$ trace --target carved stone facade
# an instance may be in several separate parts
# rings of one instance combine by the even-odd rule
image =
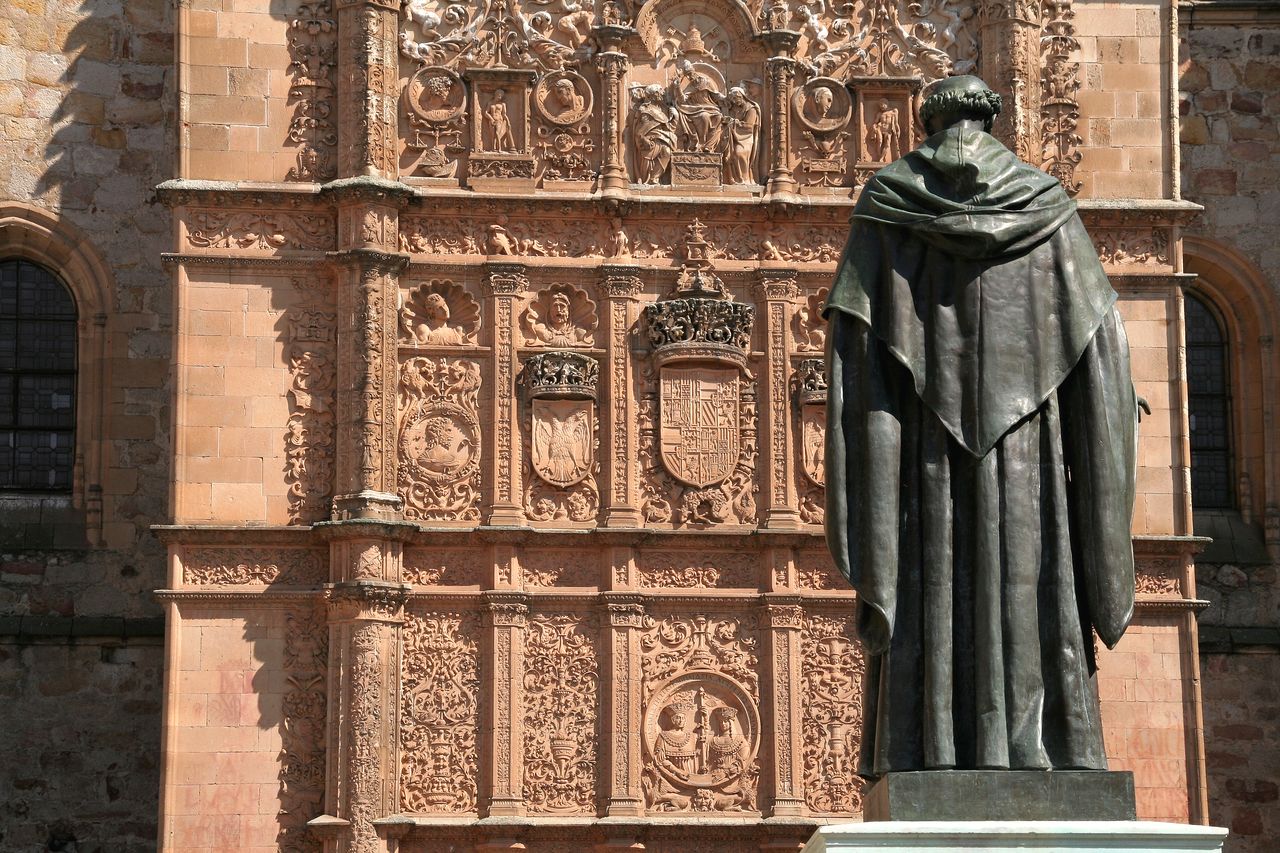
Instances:
[[[819,818],[857,816],[863,790],[855,775],[864,671],[851,592],[824,552],[826,402],[824,305],[858,191],[875,170],[922,140],[917,111],[924,86],[946,74],[982,71],[1010,105],[1000,136],[1081,196],[1083,214],[1130,317],[1139,389],[1154,405],[1135,528],[1144,560],[1139,630],[1168,631],[1183,643],[1161,689],[1195,709],[1192,638],[1194,597],[1179,445],[1185,438],[1176,354],[1140,323],[1176,323],[1185,204],[1154,191],[1107,203],[1106,142],[1087,108],[1120,63],[1097,61],[1099,20],[1068,0],[862,0],[846,4],[765,0],[542,2],[534,0],[310,0],[289,7],[277,33],[279,88],[253,139],[276,138],[279,152],[238,166],[197,149],[210,130],[196,113],[181,177],[159,188],[179,225],[171,264],[178,292],[178,477],[166,604],[174,637],[162,847],[189,848],[182,826],[220,825],[239,800],[203,796],[184,768],[206,739],[251,756],[219,765],[229,787],[282,792],[222,846],[358,851],[647,849],[653,851],[795,849]],[[1127,755],[1127,727],[1113,748],[1137,769],[1140,796],[1198,818],[1197,732],[1191,720],[1160,756]],[[281,719],[281,754],[214,728],[194,697],[225,678]],[[272,626],[242,662],[189,637],[262,618]],[[183,8],[180,27],[201,51],[207,25],[235,42],[235,14]],[[1103,658],[1104,714],[1124,715],[1110,682]],[[1165,38],[1134,25],[1144,57]],[[210,360],[226,369],[215,388],[206,379]]]

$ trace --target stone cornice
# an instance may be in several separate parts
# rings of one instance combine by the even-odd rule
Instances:
[[[1280,6],[1273,0],[1181,0],[1178,5],[1179,23],[1188,28],[1199,26],[1241,26],[1245,25],[1276,26],[1280,25]]]

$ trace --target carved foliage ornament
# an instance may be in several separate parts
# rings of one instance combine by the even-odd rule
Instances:
[[[524,798],[530,812],[557,814],[595,814],[596,771],[598,739],[596,710],[600,704],[598,658],[592,642],[593,624],[581,616],[535,614],[528,620],[524,653]]]
[[[287,71],[292,76],[288,99],[295,105],[288,132],[288,140],[299,147],[295,166],[287,174],[287,180],[317,182],[329,180],[336,176],[335,151],[338,139],[337,128],[332,119],[334,87],[332,76],[336,65],[337,38],[336,21],[330,0],[307,0],[297,5],[295,17],[290,20],[287,41],[290,60]]]
[[[203,210],[193,212],[187,220],[187,240],[193,247],[202,248],[256,250],[324,250],[333,248],[333,220],[328,215],[258,211]]]
[[[861,808],[863,783],[856,773],[857,750],[862,721],[861,682],[865,675],[865,664],[860,646],[856,643],[851,616],[837,616],[814,613],[806,617],[801,632],[801,662],[802,740],[805,800],[811,811],[821,814],[851,814]]]
[[[326,758],[326,673],[328,665],[328,628],[322,607],[314,607],[308,610],[286,612],[284,660],[286,687],[282,698],[280,726],[281,742],[279,779],[280,829],[277,835],[277,843],[282,853],[319,853],[322,845],[311,834],[307,822],[320,814],[325,788]]]
[[[1059,179],[1072,196],[1080,191],[1082,183],[1075,179],[1075,171],[1082,159],[1079,147],[1084,141],[1077,131],[1080,119],[1079,93],[1082,83],[1078,58],[1080,45],[1075,35],[1073,0],[1041,0],[1040,6],[1043,16],[1040,44],[1041,62],[1041,108],[1042,168]]]
[[[871,0],[834,6],[829,13],[824,2],[808,0],[797,4],[793,13],[793,24],[802,34],[796,54],[815,76],[839,77],[862,76],[922,77],[927,80],[971,72],[976,65],[978,44],[977,4],[955,0]]]
[[[301,585],[317,584],[325,580],[326,566],[319,553],[310,549],[244,549],[190,548],[185,551],[182,559],[184,582],[188,584],[224,586],[266,584]]]
[[[291,523],[307,523],[327,518],[333,485],[335,428],[334,403],[336,375],[335,349],[336,315],[328,312],[294,309],[287,312],[288,343],[286,353],[290,374],[290,412],[285,431],[286,481],[288,485],[289,516]]]
[[[427,520],[472,521],[479,519],[479,490],[481,441],[478,397],[481,380],[479,364],[470,360],[418,357],[407,360],[401,367],[400,386],[399,485],[406,517]]]
[[[480,629],[476,613],[409,613],[402,634],[402,706],[400,724],[402,755],[401,806],[406,813],[472,813],[477,807],[479,703],[478,644]]]

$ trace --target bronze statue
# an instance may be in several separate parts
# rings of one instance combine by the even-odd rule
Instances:
[[[1106,769],[1094,674],[1093,631],[1110,647],[1116,645],[1133,615],[1134,575],[1130,525],[1135,489],[1136,398],[1130,376],[1128,344],[1112,290],[1072,201],[1055,178],[1021,162],[989,133],[1001,99],[975,76],[944,79],[927,91],[920,115],[929,137],[918,148],[880,170],[864,188],[853,213],[850,236],[828,302],[827,538],[833,558],[858,592],[858,625],[869,655],[860,774],[873,777],[896,771],[936,769]]]

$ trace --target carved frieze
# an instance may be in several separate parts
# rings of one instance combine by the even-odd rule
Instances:
[[[475,343],[481,323],[480,309],[476,301],[463,287],[448,281],[429,281],[413,289],[406,294],[400,311],[399,336],[402,343],[421,346],[451,346]]]
[[[1136,574],[1136,591],[1140,594],[1177,597],[1181,595],[1181,580],[1184,571],[1179,560],[1147,560],[1138,562]]]
[[[479,413],[480,366],[476,362],[462,359],[415,357],[405,362],[400,369],[399,487],[406,518],[447,521],[479,521],[481,435]]]
[[[638,581],[641,588],[707,589],[730,588],[755,588],[758,583],[758,558],[752,554],[725,552],[710,552],[658,549],[645,549],[637,560]]]
[[[795,564],[797,579],[797,585],[801,590],[820,591],[838,589],[848,591],[848,584],[839,574],[832,561],[830,554],[824,549],[801,549],[796,552]]]
[[[1102,264],[1109,266],[1168,266],[1171,262],[1169,248],[1169,231],[1164,228],[1092,228],[1090,232]]]
[[[287,340],[286,355],[290,373],[289,401],[290,411],[285,430],[286,480],[288,487],[289,516],[292,523],[307,523],[325,519],[329,513],[329,501],[333,488],[335,427],[334,412],[336,376],[335,349],[336,315],[328,312],[292,308],[286,315]]]
[[[478,661],[480,628],[478,615],[470,612],[409,612],[402,632],[400,742],[401,747],[400,804],[405,813],[474,813],[477,808],[479,709],[480,683]]]
[[[450,586],[473,585],[484,583],[490,571],[490,562],[484,551],[468,549],[431,548],[406,548],[403,553],[403,563],[402,570],[404,582],[417,585],[439,585]]]
[[[594,553],[568,549],[529,549],[521,557],[521,571],[524,583],[528,587],[539,587],[574,586],[578,587],[597,586],[601,583],[598,559]]]
[[[562,814],[596,814],[599,686],[598,657],[593,640],[595,633],[594,620],[579,615],[554,615],[535,613],[529,618],[525,632],[523,697],[524,705],[523,735],[524,759],[523,787],[525,803],[531,813]]]
[[[327,578],[327,566],[319,551],[302,548],[189,548],[184,551],[182,558],[184,584],[212,586],[267,585],[311,585],[323,583]]]
[[[334,224],[332,215],[319,213],[286,213],[278,211],[197,210],[189,212],[185,220],[187,242],[195,248],[278,251],[283,250],[328,250],[333,248]]]

